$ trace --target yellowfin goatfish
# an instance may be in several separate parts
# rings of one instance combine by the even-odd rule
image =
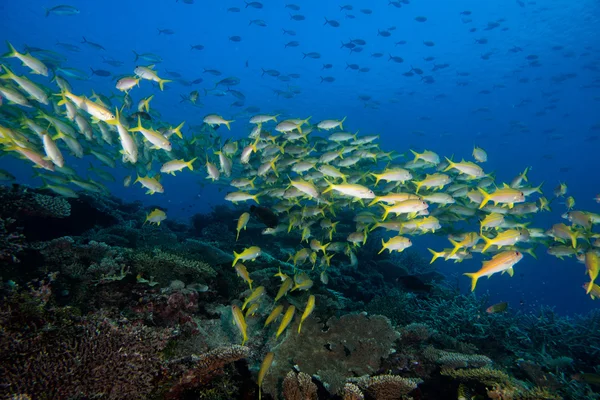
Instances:
[[[314,295],[310,295],[308,299],[306,307],[301,317],[301,320],[298,327],[298,334],[300,334],[302,323],[310,316],[313,311],[315,307],[315,297]]]
[[[142,79],[157,82],[161,91],[164,89],[164,84],[172,81],[159,78],[155,71],[151,68],[154,66],[145,67],[141,66],[137,66],[134,70],[135,75]]]
[[[242,346],[245,344],[248,339],[247,332],[247,325],[242,312],[238,306],[236,305],[232,305],[232,310],[233,320],[234,324],[238,327],[239,330],[242,335],[243,340],[242,341]]]
[[[248,283],[250,290],[252,290],[252,285],[253,281],[250,277],[246,267],[244,264],[240,263],[236,263],[235,267],[234,267],[238,276]]]
[[[147,215],[144,223],[145,223],[147,222],[157,224],[155,225],[160,226],[160,223],[166,219],[167,217],[165,212],[159,209],[154,209],[152,212]]]
[[[273,361],[274,356],[274,352],[269,352],[265,357],[261,365],[258,376],[257,384],[259,388],[259,400],[261,400],[262,387],[262,383]]]
[[[266,327],[276,319],[282,312],[284,308],[284,306],[283,305],[279,305],[273,309],[267,318],[265,322],[264,327]]]
[[[186,167],[193,171],[193,164],[198,158],[194,158],[189,161],[184,161],[183,159],[179,160],[175,160],[169,161],[165,163],[161,166],[160,172],[169,174],[174,175],[176,171],[181,171]]]
[[[252,303],[257,301],[261,297],[265,294],[265,290],[264,286],[259,286],[250,294],[243,304],[242,309],[243,311],[249,303]]]
[[[250,213],[246,212],[242,214],[238,220],[236,231],[237,231],[236,238],[236,242],[239,238],[240,230],[244,229],[245,230],[250,217]]]
[[[240,260],[245,261],[250,260],[254,260],[259,257],[262,253],[261,248],[257,246],[254,246],[247,248],[243,251],[240,253],[236,253],[234,250],[234,259],[231,266],[235,266],[236,263]]]
[[[286,311],[280,324],[276,334],[276,338],[278,338],[283,332],[291,322],[295,313],[295,306],[291,305],[290,305]]]
[[[501,272],[501,273],[508,272],[511,277],[514,275],[513,266],[523,258],[523,254],[518,251],[505,251],[494,256],[491,260],[484,262],[482,268],[478,271],[474,273],[468,273],[462,274],[472,278],[471,291],[474,291],[476,287],[477,281],[480,277],[487,276],[489,277],[496,273]]]

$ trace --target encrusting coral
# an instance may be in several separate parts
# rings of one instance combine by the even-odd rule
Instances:
[[[193,355],[169,361],[172,370],[180,368],[183,372],[177,383],[171,388],[167,394],[167,399],[180,399],[183,394],[187,392],[201,387],[207,384],[217,376],[222,374],[225,366],[241,359],[248,357],[250,350],[247,346],[232,345],[217,348],[207,353],[198,356]]]
[[[174,279],[178,279],[186,283],[197,282],[202,282],[217,275],[216,271],[208,264],[204,262],[183,257],[179,255],[157,249],[149,251],[134,251],[130,257],[132,265],[137,274],[141,274],[148,279],[152,277],[163,286],[167,286]]]
[[[376,376],[364,376],[357,378],[352,378],[348,380],[356,385],[365,393],[366,397],[378,400],[400,400],[405,398],[403,397],[412,391],[417,388],[418,384],[422,383],[422,380],[401,377],[396,375],[380,375]]]
[[[486,356],[480,355],[470,355],[453,352],[450,352],[436,349],[429,345],[423,352],[425,358],[440,365],[442,370],[462,368],[478,368],[490,366],[492,364],[492,360]]]

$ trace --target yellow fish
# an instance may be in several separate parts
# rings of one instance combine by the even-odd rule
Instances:
[[[234,267],[238,260],[246,261],[249,260],[254,260],[262,254],[261,248],[257,246],[251,246],[253,247],[246,248],[243,252],[239,253],[234,252],[234,259],[232,265]]]
[[[510,250],[512,251],[506,251],[495,255],[491,260],[484,262],[481,269],[474,273],[468,273],[462,274],[472,278],[471,291],[474,291],[476,287],[477,281],[480,277],[487,276],[489,277],[496,273],[501,272],[501,273],[508,272],[511,277],[514,275],[513,266],[523,258],[523,254],[518,251]]]
[[[258,380],[257,382],[259,389],[259,400],[261,400],[262,387],[262,383],[273,361],[274,356],[274,352],[269,352],[265,357],[261,365],[258,376]]]
[[[276,338],[278,338],[283,332],[285,330],[292,320],[295,312],[295,306],[291,305],[290,305],[286,311],[278,329],[276,334]]]
[[[260,286],[255,289],[245,301],[243,304],[242,309],[243,310],[245,309],[247,305],[251,302],[255,302],[256,301],[265,294],[265,290],[264,286]]]
[[[594,285],[595,280],[598,276],[600,268],[599,264],[599,258],[595,251],[588,251],[585,255],[585,264],[587,272],[590,278],[590,281],[586,290],[586,294],[590,293]]]
[[[310,295],[308,299],[306,307],[301,318],[301,320],[298,329],[298,334],[300,334],[302,324],[310,315],[313,311],[315,307],[315,297],[314,295]]]
[[[242,346],[245,344],[248,339],[247,334],[247,325],[245,321],[243,313],[237,305],[232,305],[233,322],[238,328],[241,333],[243,338],[242,342]]]
[[[167,217],[165,212],[159,209],[155,209],[150,213],[148,214],[145,220],[144,224],[147,222],[154,223],[158,226],[160,226],[161,221],[165,220]]]
[[[238,220],[237,226],[236,231],[237,229],[236,242],[239,238],[240,230],[244,229],[245,230],[250,217],[250,215],[248,212],[244,212],[240,217]]]
[[[284,306],[282,305],[277,305],[279,306],[275,307],[269,315],[266,321],[265,322],[264,327],[268,326],[268,325],[276,319],[277,319],[280,314],[282,313]]]

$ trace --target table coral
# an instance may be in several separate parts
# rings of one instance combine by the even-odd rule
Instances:
[[[324,325],[313,318],[308,318],[303,324],[301,336],[297,334],[297,325],[299,321],[295,321],[293,326],[288,330],[284,340],[273,348],[275,355],[275,361],[263,385],[264,392],[275,395],[277,391],[276,379],[285,375],[293,365],[297,365],[301,371],[310,375],[318,375],[320,379],[332,393],[338,392],[343,386],[347,377],[375,373],[381,364],[381,359],[387,357],[393,350],[393,343],[400,336],[392,327],[388,319],[377,315],[369,316],[364,313],[360,314],[348,314],[338,318],[332,317]]]

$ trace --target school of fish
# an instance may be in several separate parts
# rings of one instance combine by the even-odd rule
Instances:
[[[475,290],[479,278],[507,272],[511,277],[525,253],[534,257],[537,246],[542,244],[549,254],[558,258],[572,258],[583,265],[589,279],[583,289],[593,298],[600,296],[600,289],[595,282],[599,272],[600,234],[592,232],[594,225],[600,223],[600,214],[577,209],[565,183],[559,183],[550,199],[544,196],[542,187],[529,184],[526,169],[510,182],[496,182],[493,173],[482,168],[489,157],[483,148],[475,147],[472,154],[473,161],[453,160],[429,150],[401,153],[381,149],[378,135],[359,135],[345,129],[346,117],[315,122],[310,116],[255,115],[247,121],[235,121],[216,114],[205,115],[201,131],[183,136],[184,122],[144,118],[150,112],[152,96],[133,102],[136,87],[156,83],[161,90],[171,81],[161,78],[153,66],[137,66],[130,75],[118,80],[115,89],[123,93],[118,102],[100,93],[76,93],[66,78],[57,71],[51,72],[44,62],[28,53],[21,53],[10,44],[0,67],[0,140],[2,155],[20,158],[30,163],[44,183],[43,187],[61,196],[76,198],[79,190],[107,195],[109,191],[101,181],[115,181],[109,170],[121,166],[131,171],[123,185],[139,184],[149,195],[168,194],[161,183],[179,173],[193,173],[231,189],[223,198],[235,204],[248,202],[265,203],[279,216],[280,225],[264,229],[263,235],[298,234],[299,249],[286,260],[295,266],[292,273],[277,272],[281,284],[275,303],[295,290],[309,291],[315,283],[309,275],[317,269],[320,284],[328,285],[327,271],[338,263],[358,264],[356,253],[375,234],[384,231],[380,252],[403,252],[424,234],[447,235],[448,249],[430,250],[433,260],[460,262],[480,252],[486,260],[478,271],[465,273],[471,280],[471,290]],[[232,305],[233,320],[243,337],[242,345],[248,340],[246,319],[255,315],[265,291],[263,285],[254,289],[246,264],[262,256],[261,248],[253,246],[234,254],[233,267],[251,291],[242,306]],[[529,226],[528,222],[535,213],[548,212],[560,202],[564,198],[564,220],[546,229]],[[265,328],[281,317],[275,336],[279,338],[296,317],[296,307],[276,304],[266,321]],[[224,125],[228,130],[238,124],[249,133],[246,138],[216,143],[211,139],[217,126]],[[73,157],[95,159],[108,169],[90,166],[86,177],[69,165]],[[353,212],[354,231],[342,237],[338,232],[338,212]],[[315,307],[315,296],[310,295],[300,317],[298,332]],[[154,209],[144,221],[160,225],[167,217],[163,210]],[[238,221],[236,240],[243,236],[251,214],[242,212]],[[18,75],[9,64],[12,59],[20,61],[30,74]],[[451,227],[458,222],[470,223],[472,230],[463,233]],[[262,366],[268,369],[273,357],[270,352]]]

